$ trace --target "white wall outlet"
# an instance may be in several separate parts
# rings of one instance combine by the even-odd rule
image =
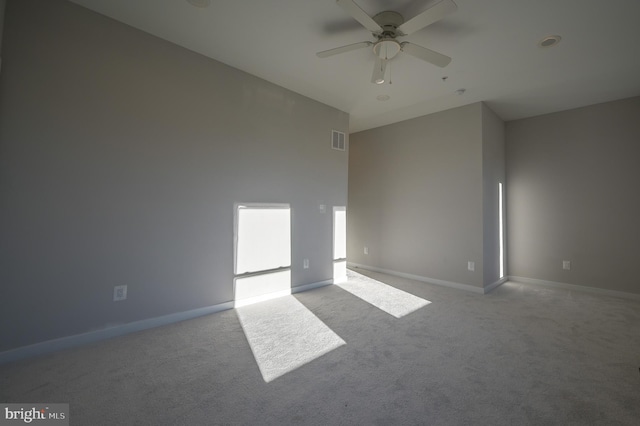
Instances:
[[[364,254],[367,255],[369,254],[369,250],[367,246],[364,246]]]
[[[321,213],[325,213],[326,211],[326,205],[324,204],[320,204],[319,207],[319,209]]]
[[[303,267],[304,269],[308,269],[309,267],[309,259],[306,259],[306,257],[303,261]]]
[[[121,285],[119,286],[115,286],[114,288],[113,297],[113,301],[119,301],[126,300],[127,296],[127,285]]]
[[[475,262],[471,261],[468,261],[468,270],[471,271],[475,271]]]
[[[567,260],[563,260],[562,264],[563,268],[563,270],[571,270],[571,261]]]

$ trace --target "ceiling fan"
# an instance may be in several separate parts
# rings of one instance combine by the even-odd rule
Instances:
[[[431,24],[456,11],[457,7],[453,0],[442,0],[416,16],[406,21],[401,14],[393,11],[386,11],[379,13],[372,17],[368,15],[352,0],[337,0],[337,4],[368,30],[371,31],[376,41],[365,41],[323,51],[316,53],[318,57],[323,58],[358,49],[373,46],[373,52],[377,55],[371,82],[378,84],[385,83],[385,72],[387,63],[401,51],[440,67],[444,67],[451,62],[451,58],[445,55],[406,41],[400,42],[396,38],[406,36]]]

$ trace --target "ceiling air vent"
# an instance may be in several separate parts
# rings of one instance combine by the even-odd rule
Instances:
[[[345,151],[345,133],[334,130],[332,132],[332,149],[341,150],[341,151]]]

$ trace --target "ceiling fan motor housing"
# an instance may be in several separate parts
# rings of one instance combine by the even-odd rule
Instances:
[[[400,13],[392,11],[384,11],[372,17],[357,5],[354,0],[336,0],[337,4],[341,7],[365,28],[371,32],[376,41],[364,41],[316,53],[317,56],[322,58],[366,47],[373,46],[373,51],[376,56],[376,61],[372,78],[372,82],[379,84],[384,81],[384,72],[387,61],[392,59],[401,51],[410,55],[439,67],[446,67],[451,61],[450,57],[407,41],[399,42],[396,38],[406,36],[427,26],[441,19],[445,16],[456,11],[457,7],[453,0],[441,0],[427,9],[405,22],[404,18]]]
[[[382,36],[388,36],[395,37],[398,35],[402,35],[397,33],[397,28],[404,23],[404,19],[401,14],[393,11],[384,11],[372,17],[372,18],[383,30]]]
[[[383,30],[381,34],[376,36],[380,39],[373,45],[373,50],[376,55],[382,59],[391,59],[397,55],[401,49],[401,45],[395,39],[399,34],[396,28],[404,23],[404,17],[399,13],[391,11],[385,11],[376,15],[372,18]]]

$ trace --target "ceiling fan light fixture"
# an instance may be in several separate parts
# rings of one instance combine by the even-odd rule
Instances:
[[[386,63],[393,58],[401,51],[438,67],[445,67],[451,62],[451,58],[447,56],[423,47],[405,41],[401,42],[397,41],[396,37],[402,37],[419,30],[443,18],[456,10],[457,6],[453,0],[440,0],[432,6],[405,22],[404,18],[400,13],[392,11],[383,11],[372,17],[356,4],[355,0],[336,0],[337,4],[354,19],[371,32],[376,41],[355,43],[348,45],[323,51],[317,52],[316,56],[323,58],[373,45],[373,51],[376,56],[376,62],[370,83],[381,84],[385,83],[385,71]],[[391,84],[391,77],[389,76],[389,84]]]
[[[387,60],[379,58],[377,58],[374,67],[372,75],[371,82],[379,85],[385,83],[385,75]]]
[[[391,59],[397,55],[400,51],[401,47],[400,43],[395,40],[389,39],[382,39],[375,43],[373,47],[373,50],[376,55],[382,59]]]

